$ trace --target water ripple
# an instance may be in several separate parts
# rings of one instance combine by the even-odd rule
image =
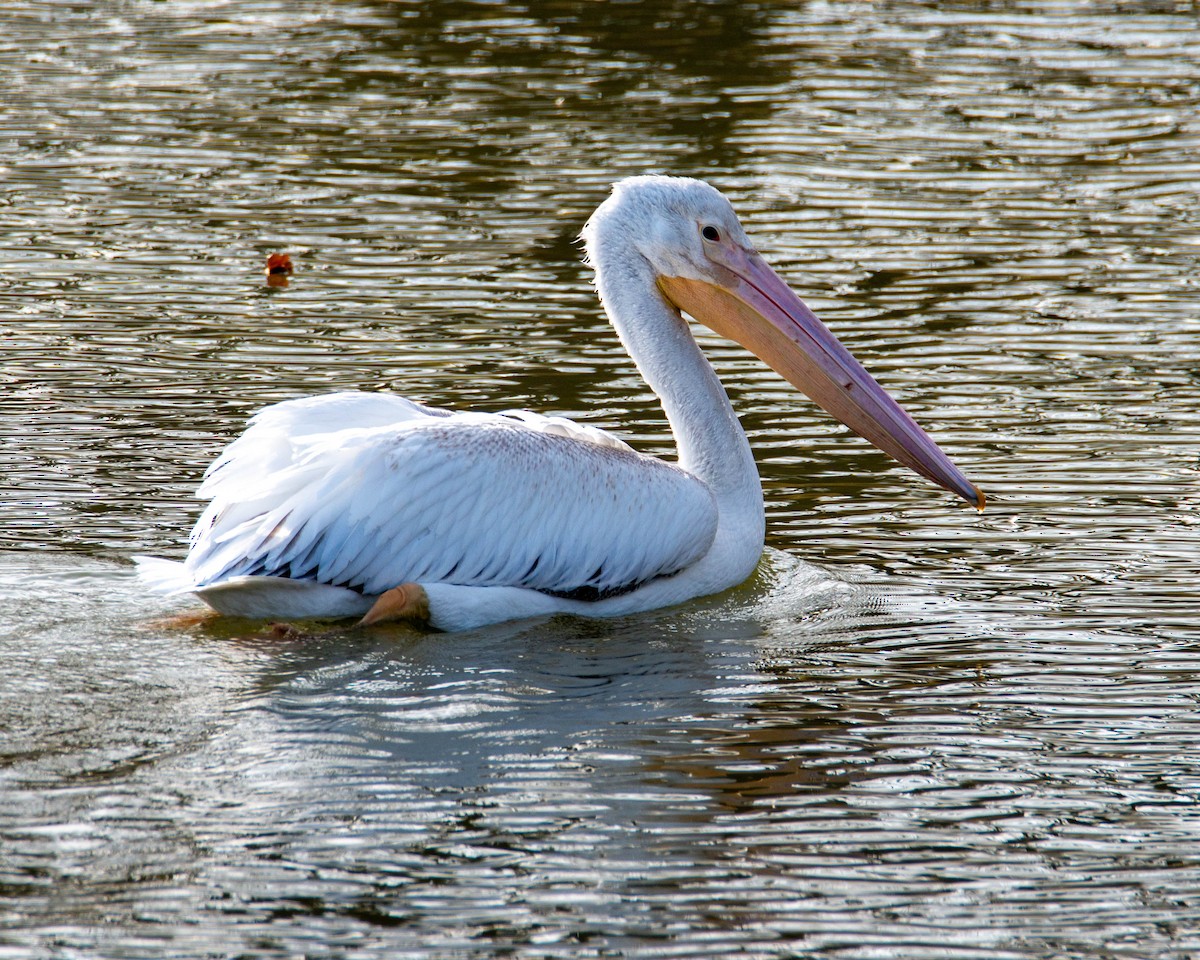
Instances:
[[[0,414],[0,650],[7,668],[0,689],[0,956],[522,957],[1179,958],[1200,954],[1195,584],[1200,576],[1197,266],[1200,29],[1181,4],[775,3],[289,3],[61,4],[22,0],[5,13],[0,210]],[[608,624],[561,620],[453,636],[329,634],[298,645],[260,637],[254,623],[151,623],[180,609],[139,596],[124,563],[130,552],[178,552],[197,508],[190,495],[208,461],[261,404],[339,388],[390,389],[454,407],[530,407],[625,431],[642,450],[670,454],[661,412],[600,315],[574,238],[612,179],[649,170],[705,175],[728,192],[764,253],[990,495],[985,514],[960,509],[837,427],[741,349],[700,332],[751,437],[763,474],[771,549],[751,584],[687,608]],[[286,249],[298,266],[288,289],[265,288],[261,263]]]

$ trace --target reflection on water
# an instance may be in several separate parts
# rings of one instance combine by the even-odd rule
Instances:
[[[10,4],[1,46],[0,294],[5,333],[0,400],[0,648],[6,667],[0,686],[0,956],[535,956],[1186,957],[1200,952],[1195,584],[1200,577],[1196,446],[1200,436],[1200,323],[1196,310],[1200,34],[1192,12],[1169,4],[513,3]],[[454,637],[331,634],[301,645],[248,639],[254,624],[171,627],[147,621],[174,609],[138,596],[124,559],[133,552],[177,553],[197,507],[190,495],[205,464],[257,406],[335,387],[392,389],[446,406],[531,407],[619,429],[650,453],[670,453],[662,416],[600,316],[573,238],[614,178],[654,170],[707,176],[729,193],[763,252],[991,495],[989,511],[976,518],[849,436],[738,348],[704,339],[760,456],[773,550],[755,582],[723,598],[624,622],[515,625]],[[287,250],[297,268],[286,290],[263,285],[262,263]]]

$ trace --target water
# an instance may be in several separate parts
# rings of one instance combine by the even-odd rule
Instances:
[[[0,311],[4,332],[0,401],[0,957],[496,957],[1184,958],[1200,954],[1200,786],[1197,629],[1200,318],[1197,313],[1200,31],[1189,4],[503,3],[21,3],[7,5],[0,40]],[[335,630],[304,642],[262,638],[256,623],[170,621],[188,607],[139,594],[127,557],[177,553],[198,507],[190,495],[205,465],[261,404],[336,388],[390,389],[450,407],[533,407],[619,430],[649,453],[670,452],[663,418],[599,313],[573,238],[614,178],[648,170],[705,176],[728,193],[764,253],[991,497],[978,517],[841,430],[745,353],[710,336],[704,340],[753,439],[768,496],[769,552],[755,580],[726,596],[619,622],[556,620],[451,636]],[[286,291],[262,285],[265,255],[286,249],[298,267]]]

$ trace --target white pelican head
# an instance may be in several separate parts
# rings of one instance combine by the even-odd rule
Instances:
[[[742,344],[842,423],[903,464],[981,509],[986,499],[924,431],[873,378],[755,250],[726,197],[706,182],[685,178],[640,175],[619,182],[585,227],[583,235],[591,258],[596,261],[602,248],[620,252],[626,270],[642,273],[649,268],[661,296],[673,311],[687,314],[719,334]]]

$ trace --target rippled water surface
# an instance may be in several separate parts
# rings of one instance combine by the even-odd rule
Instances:
[[[16,2],[1,15],[0,93],[0,957],[498,957],[1186,958],[1200,955],[1200,476],[1200,198],[1200,27],[1190,4],[737,2]],[[334,630],[306,641],[261,638],[252,622],[171,620],[191,607],[141,595],[128,556],[181,553],[201,470],[253,410],[271,401],[340,388],[390,389],[453,408],[527,406],[619,430],[646,452],[670,454],[666,423],[599,312],[574,237],[613,179],[650,170],[705,176],[728,193],[763,252],[991,496],[979,517],[845,433],[740,348],[703,337],[756,448],[767,496],[770,549],[755,579],[728,595],[625,621],[549,620],[452,635]],[[263,286],[262,261],[282,249],[297,263],[288,289]]]

